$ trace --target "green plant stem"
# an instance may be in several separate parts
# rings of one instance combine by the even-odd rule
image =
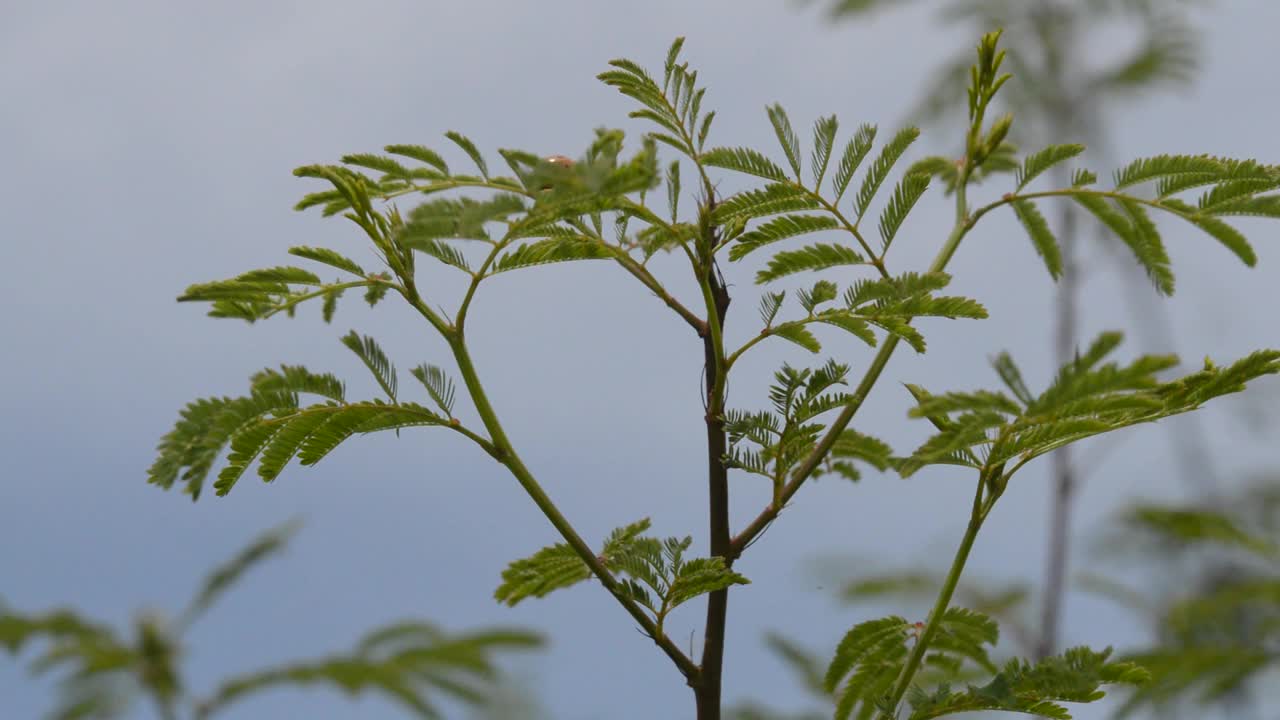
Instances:
[[[848,426],[874,387],[900,341],[896,334],[886,338],[845,406],[815,447],[793,472],[791,478],[782,488],[776,501],[772,502],[731,541],[730,558],[736,558],[771,523],[805,482],[823,462],[841,434]],[[946,241],[930,265],[928,272],[941,272],[954,255],[964,237],[973,226],[968,211],[966,188],[969,172],[967,163],[957,183],[955,223]]]
[[[1110,191],[1085,188],[1063,188],[1053,190],[1019,193],[1007,193],[998,200],[975,209],[969,219],[969,226],[973,225],[987,213],[1018,200],[1029,200],[1053,197],[1093,196],[1103,198],[1128,201],[1173,214],[1189,221],[1199,213],[1187,212],[1163,203],[1160,199],[1150,199],[1132,195],[1117,191]]]
[[[672,659],[691,685],[699,680],[700,670],[657,626],[641,607],[622,593],[618,582],[591,547],[583,540],[523,463],[510,443],[482,386],[461,333],[457,332],[447,337],[465,384],[498,453],[498,460],[506,466],[540,510],[601,583],[636,621],[647,635]]]
[[[810,196],[816,200],[830,213],[834,216],[849,233],[853,235],[859,244],[868,256],[868,263],[873,265],[885,279],[890,277],[881,257],[876,255],[859,230],[858,223],[851,223],[839,209],[837,205],[829,201],[818,192],[809,190],[800,183],[791,183],[796,186],[807,191]]]
[[[918,637],[889,698],[887,705],[896,710],[912,681],[939,626],[953,596],[974,542],[989,508],[982,503],[986,482],[980,481],[976,490],[969,522],[925,627]]]

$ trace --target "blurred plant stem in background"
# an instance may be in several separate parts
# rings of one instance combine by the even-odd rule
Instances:
[[[1203,55],[1191,0],[940,0],[932,3],[943,21],[965,29],[958,36],[995,27],[1005,28],[1013,79],[1002,94],[1003,107],[1018,117],[1012,136],[1018,144],[1037,148],[1055,142],[1080,142],[1105,155],[1109,142],[1110,113],[1117,107],[1156,92],[1190,87]],[[1068,573],[1072,507],[1080,482],[1098,469],[1111,445],[1102,445],[1082,463],[1067,446],[1054,452],[1052,462],[1053,481],[1045,572],[1040,589],[1038,622],[1029,621],[1027,604],[1033,596],[1021,583],[991,590],[991,583],[968,581],[969,606],[998,618],[1003,626],[1012,627],[1019,650],[1043,659],[1059,648]],[[1103,232],[1096,247],[1082,247],[1082,228],[1076,204],[1062,203],[1053,230],[1062,248],[1063,272],[1058,284],[1052,343],[1058,365],[1072,361],[1080,343],[1080,292],[1087,273],[1099,265],[1083,258],[1092,248],[1127,274],[1141,272]],[[1212,505],[1220,501],[1210,450],[1196,418],[1168,424],[1178,474],[1186,488]],[[855,578],[842,591],[845,601],[864,602],[893,598],[927,604],[943,578],[940,571],[893,571],[880,576]],[[953,111],[965,102],[960,90],[969,65],[968,48],[962,45],[942,64],[912,114],[917,121],[939,124],[957,116]],[[1173,352],[1177,345],[1167,312],[1144,284],[1123,283],[1141,342],[1149,352]],[[838,0],[821,8],[833,24],[863,19],[876,12],[923,4],[906,0]],[[1127,51],[1109,53],[1098,40],[1101,35],[1111,38],[1118,31],[1124,32]],[[1061,165],[1054,169],[1056,185],[1069,184],[1069,174]],[[798,650],[780,655],[790,664],[796,666]],[[757,711],[741,718],[776,717]]]

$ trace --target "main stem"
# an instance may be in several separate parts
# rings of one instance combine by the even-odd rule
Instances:
[[[729,294],[720,277],[712,255],[708,254],[702,283],[707,305],[708,331],[703,335],[704,348],[706,395],[706,415],[709,509],[709,541],[711,555],[725,558],[726,564],[732,564],[729,510],[728,471],[724,461],[727,450],[727,440],[724,425],[725,379],[726,366],[722,341],[725,315],[730,301]],[[698,720],[718,720],[721,716],[723,667],[728,588],[709,593],[708,597],[703,650],[698,684],[694,686]],[[714,249],[714,238],[709,238],[707,246]]]

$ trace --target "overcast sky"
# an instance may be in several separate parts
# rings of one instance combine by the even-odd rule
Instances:
[[[67,603],[121,624],[140,606],[179,610],[205,571],[259,532],[296,515],[307,524],[287,553],[255,573],[193,630],[187,647],[191,687],[205,692],[229,672],[345,648],[370,624],[420,616],[454,629],[510,623],[548,632],[551,649],[514,665],[557,720],[692,717],[689,692],[674,669],[598,586],[587,585],[508,610],[490,599],[503,565],[558,538],[503,469],[453,433],[418,431],[353,440],[316,468],[291,467],[271,486],[246,477],[230,496],[192,502],[144,483],[156,442],[191,398],[244,392],[249,375],[265,366],[299,362],[347,377],[351,397],[373,396],[377,389],[337,338],[353,327],[378,338],[401,368],[448,360],[443,344],[406,309],[390,302],[371,313],[351,296],[328,327],[315,308],[257,325],[206,319],[201,308],[172,301],[189,284],[284,262],[289,245],[322,245],[372,259],[350,224],[289,209],[313,185],[290,176],[293,167],[401,141],[445,148],[444,131],[463,130],[497,163],[498,146],[577,156],[600,125],[640,132],[626,99],[593,79],[611,57],[625,56],[657,69],[672,38],[681,34],[718,117],[711,144],[774,147],[763,106],[782,101],[799,129],[834,111],[845,125],[900,122],[937,60],[978,39],[968,28],[935,24],[927,6],[835,28],[785,2],[304,2],[6,1],[0,11],[0,259],[7,275],[0,287],[0,457],[0,598],[25,611]],[[648,515],[661,535],[692,535],[705,553],[705,491],[699,388],[702,346],[681,322],[617,268],[589,263],[541,268],[492,281],[479,295],[470,325],[478,368],[515,445],[586,539]],[[726,697],[795,705],[803,693],[761,643],[764,631],[777,629],[826,652],[852,623],[892,608],[842,609],[812,565],[822,556],[857,557],[861,572],[902,564],[936,567],[959,539],[971,485],[961,473],[924,472],[907,481],[871,475],[854,487],[834,479],[811,484],[737,567],[754,583],[731,594]],[[902,348],[855,425],[907,451],[928,429],[905,419],[904,381],[941,389],[991,386],[987,358],[1003,348],[1014,352],[1035,385],[1049,379],[1052,285],[1014,222],[997,216],[971,235],[952,264],[953,290],[986,303],[991,320],[922,322],[932,352],[919,358]],[[1123,159],[1162,152],[1205,152],[1278,161],[1276,94],[1266,90],[1280,5],[1262,0],[1223,1],[1203,15],[1209,56],[1197,90],[1128,105],[1114,116],[1113,144]],[[1180,227],[1167,227],[1180,293],[1170,302],[1178,344],[1193,367],[1205,353],[1224,361],[1280,341],[1273,313],[1280,256],[1275,229],[1253,223],[1260,268],[1250,271],[1210,240]],[[1047,514],[1047,463],[1020,474],[977,544],[970,566],[987,577],[1039,579]],[[1165,432],[1149,427],[1129,432],[1083,489],[1077,522],[1088,529],[1129,498],[1181,496]],[[1274,461],[1275,431],[1252,432],[1246,419],[1259,404],[1235,398],[1202,417],[1223,482]],[[353,703],[320,691],[265,694],[225,717],[394,718],[399,712],[376,699]],[[1095,254],[1097,271],[1085,285],[1084,336],[1134,323],[1120,284],[1133,279]],[[1104,645],[1143,637],[1127,616],[1075,595],[1067,605],[1068,641]],[[908,223],[891,259],[899,271],[923,268],[946,233],[949,210],[939,193]],[[733,380],[734,407],[764,406],[764,380],[782,362],[811,362],[800,350],[766,343]],[[48,683],[31,683],[21,665],[0,660],[0,717],[35,718],[52,700]],[[757,331],[750,269],[733,268],[732,338]],[[741,527],[765,501],[765,489],[749,478],[734,478],[734,526]],[[700,646],[701,601],[670,621],[679,644]],[[871,355],[833,336],[828,348],[860,370]],[[656,264],[682,298],[690,295],[677,263]],[[933,135],[921,147],[949,151],[955,138]],[[1271,378],[1259,386],[1272,403],[1280,394]]]

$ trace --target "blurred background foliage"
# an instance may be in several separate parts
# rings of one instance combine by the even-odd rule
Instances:
[[[287,686],[322,686],[352,696],[368,693],[380,696],[403,709],[408,716],[431,718],[456,717],[456,708],[470,707],[475,720],[536,719],[529,696],[506,682],[497,665],[498,656],[539,647],[543,640],[534,633],[504,627],[452,634],[418,619],[397,622],[370,629],[350,651],[271,667],[241,670],[206,693],[195,691],[183,671],[183,634],[253,567],[282,550],[296,527],[293,523],[264,533],[226,563],[212,570],[185,609],[173,618],[152,609],[138,611],[131,627],[115,629],[70,608],[30,614],[0,604],[0,646],[16,656],[32,646],[40,647],[30,664],[31,673],[61,672],[56,703],[47,716],[52,720],[135,718],[138,703],[149,703],[158,717],[167,720],[205,720],[257,693]],[[256,649],[245,647],[240,655],[249,661]]]

